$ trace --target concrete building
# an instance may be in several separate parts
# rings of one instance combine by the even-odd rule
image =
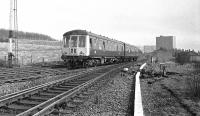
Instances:
[[[154,45],[145,45],[144,48],[144,53],[149,53],[154,51],[155,49],[156,51],[156,46]]]
[[[161,48],[167,49],[168,50],[176,48],[176,43],[175,36],[159,36],[161,37],[156,37],[156,48],[157,50]]]

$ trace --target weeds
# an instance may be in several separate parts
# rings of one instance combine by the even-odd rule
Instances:
[[[186,86],[185,84],[186,89],[185,93],[187,94],[185,95],[193,99],[198,99],[199,101],[200,97],[200,77],[198,76],[191,76],[190,78],[186,78],[185,82],[186,80]]]

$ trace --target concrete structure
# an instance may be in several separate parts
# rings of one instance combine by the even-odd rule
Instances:
[[[168,50],[176,48],[176,45],[175,36],[159,36],[161,37],[156,37],[156,47],[157,51],[158,49],[163,48]]]
[[[156,51],[156,46],[154,45],[145,45],[144,48],[144,53],[149,53],[154,51],[155,49]]]

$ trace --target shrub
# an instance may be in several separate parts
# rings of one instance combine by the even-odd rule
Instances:
[[[186,86],[185,84],[186,90],[185,88],[186,92],[185,90],[186,96],[187,96],[193,99],[195,99],[200,98],[200,77],[196,76],[191,76],[190,78],[186,78],[185,82],[186,80]]]
[[[6,65],[6,61],[1,59],[0,60],[0,67],[5,67]]]

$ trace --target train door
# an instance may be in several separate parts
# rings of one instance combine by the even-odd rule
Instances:
[[[70,54],[73,55],[77,55],[77,50],[78,40],[78,36],[70,36],[70,47],[69,45],[70,50]]]
[[[83,56],[87,55],[87,51],[86,40],[86,36],[85,35],[82,35],[78,36],[78,45],[77,49],[78,47],[77,51],[77,55],[79,55]]]

